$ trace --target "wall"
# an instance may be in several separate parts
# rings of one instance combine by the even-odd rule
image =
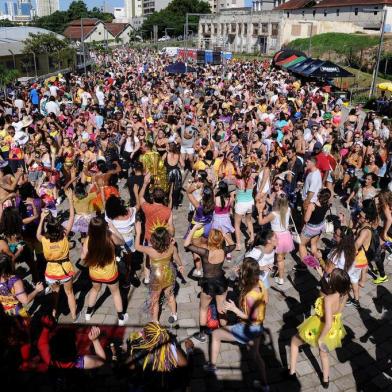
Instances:
[[[277,50],[283,45],[296,38],[307,38],[310,34],[310,24],[298,23],[310,20],[302,19],[302,14],[288,16],[283,12],[272,11],[255,12],[248,9],[240,9],[236,10],[226,10],[218,14],[201,17],[199,23],[199,47],[205,49],[213,49],[218,46],[225,50],[253,53],[251,52],[272,53]],[[336,21],[321,21],[313,20],[313,35],[328,32],[335,32],[352,33],[358,31],[362,31],[362,27],[356,25],[350,22]]]
[[[100,22],[100,23],[97,24],[96,28],[89,36],[85,38],[85,42],[89,43],[94,41],[99,42],[108,40],[114,40],[115,38],[110,32],[105,29],[104,24]]]

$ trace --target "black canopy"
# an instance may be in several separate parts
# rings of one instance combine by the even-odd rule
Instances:
[[[297,72],[300,74],[307,77],[311,77],[323,79],[329,79],[345,77],[353,77],[354,75],[348,71],[336,64],[330,61],[315,60],[305,68]]]

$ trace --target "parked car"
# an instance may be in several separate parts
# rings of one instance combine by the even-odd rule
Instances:
[[[167,41],[171,39],[170,36],[164,36],[160,38],[159,37],[158,42],[163,42]]]

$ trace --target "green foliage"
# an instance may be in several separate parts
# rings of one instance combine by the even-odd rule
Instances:
[[[332,33],[325,33],[323,34],[316,35],[311,38],[312,56],[317,57],[326,52],[333,51],[342,55],[349,56],[362,50],[377,45],[379,41],[379,37],[360,34]],[[287,47],[307,52],[309,45],[309,38],[303,39],[296,39],[287,44]]]
[[[19,71],[15,69],[8,69],[2,64],[0,64],[0,86],[6,86],[16,80],[20,75]]]
[[[211,13],[210,5],[207,2],[199,0],[172,0],[166,8],[152,14],[144,22],[142,28],[143,30],[147,30],[148,32],[153,31],[153,26],[158,25],[158,34],[159,36],[163,35],[165,28],[168,28],[168,34],[176,36],[183,35],[184,30],[183,26],[186,20],[186,13],[200,13],[207,14]],[[189,17],[190,29],[195,30],[194,24],[198,22],[198,17],[192,16],[194,17]]]
[[[0,20],[0,27],[12,27],[17,25],[13,23],[13,22],[8,19],[2,19],[4,20]]]
[[[82,18],[96,18],[101,20],[104,22],[110,22],[115,18],[111,13],[107,13],[101,12],[96,6],[92,10],[88,10],[86,4],[81,0],[74,0],[70,5],[67,11],[57,11],[50,15],[35,19],[33,22],[34,26],[43,28],[61,34],[65,29],[70,22]]]
[[[30,33],[29,37],[24,42],[24,48],[23,52],[27,55],[31,56],[31,52],[38,53],[47,53],[57,68],[70,66],[74,62],[75,56],[75,49],[69,46],[68,41],[57,38],[54,33],[44,34],[32,34]]]

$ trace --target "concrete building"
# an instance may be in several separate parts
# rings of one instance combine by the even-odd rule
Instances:
[[[143,15],[147,16],[162,9],[167,7],[171,0],[143,0]]]
[[[132,18],[137,17],[139,17],[143,15],[143,0],[124,0],[125,16],[127,22],[130,22]]]
[[[208,2],[211,8],[212,13],[219,13],[221,10],[231,8],[241,8],[245,7],[245,0],[208,0]]]
[[[60,9],[59,2],[59,0],[36,0],[36,15],[39,17],[50,15]]]
[[[305,38],[309,37],[311,27],[313,35],[322,33],[333,32],[337,32],[352,33],[363,29],[351,22],[322,21],[316,20],[311,24],[302,19],[302,15],[290,16],[288,17],[286,12],[273,10],[273,11],[254,12],[252,8],[243,8],[241,9],[229,9],[223,10],[218,14],[214,14],[202,16],[199,20],[198,43],[200,48],[207,49],[213,49],[217,47],[235,52],[260,53],[264,53],[271,54],[292,40],[298,38]]]
[[[313,0],[291,0],[287,1],[281,0],[275,0],[277,5],[274,10],[285,12],[287,18],[294,17],[302,17],[303,20],[312,21],[347,22],[363,27],[364,29],[379,30],[380,28],[384,10],[387,14],[386,17],[385,32],[392,32],[392,0],[322,0],[317,2]]]

